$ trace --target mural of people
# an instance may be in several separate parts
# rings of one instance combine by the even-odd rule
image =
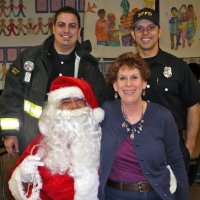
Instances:
[[[181,44],[182,48],[185,48],[187,42],[189,48],[193,44],[195,35],[197,28],[197,16],[194,10],[194,6],[191,4],[190,4],[187,6],[186,4],[182,4],[178,10],[176,7],[172,7],[171,10],[171,17],[169,20],[169,31],[170,35],[171,49],[178,50],[178,49]]]

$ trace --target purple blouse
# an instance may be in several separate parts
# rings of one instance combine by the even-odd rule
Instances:
[[[134,147],[133,142],[130,138],[130,135],[127,135],[127,136],[121,143],[116,153],[113,165],[110,173],[109,178],[110,179],[118,181],[131,182],[137,182],[144,181],[145,179],[137,158],[136,159],[136,155]]]

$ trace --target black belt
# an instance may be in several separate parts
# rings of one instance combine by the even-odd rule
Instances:
[[[152,190],[153,189],[152,187],[149,183],[145,182],[120,182],[114,181],[110,179],[108,179],[107,184],[107,185],[115,189],[126,191],[132,191],[147,192]]]

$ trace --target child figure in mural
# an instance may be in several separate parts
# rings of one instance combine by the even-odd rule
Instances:
[[[184,3],[183,6],[182,4],[179,10],[179,17],[180,23],[179,27],[181,32],[181,38],[182,48],[185,48],[186,38],[187,29],[189,20],[189,16],[188,14],[187,7]]]
[[[4,33],[4,36],[7,36],[6,30],[7,28],[6,29],[5,19],[0,19],[0,35],[3,35]]]
[[[10,36],[13,32],[14,37],[15,36],[19,34],[15,31],[19,28],[14,24],[14,20],[15,19],[11,18],[9,19],[9,23],[7,27],[8,32],[7,36]]]
[[[179,22],[178,11],[176,7],[172,7],[171,10],[171,15],[172,15],[170,19],[169,20],[169,29],[170,37],[171,45],[171,49],[178,49],[178,47],[180,44],[180,37]]]
[[[4,16],[7,17],[6,12],[5,13],[6,9],[6,1],[4,0],[0,0],[0,17]]]
[[[132,23],[133,13],[131,12],[129,12],[130,4],[128,0],[122,0],[120,5],[122,9],[123,14],[122,15],[120,18],[120,25],[121,37],[122,45],[125,46],[132,46],[133,44],[133,40],[131,34]]]
[[[108,36],[107,36],[108,22],[106,18],[105,20],[106,11],[103,9],[99,9],[98,12],[99,19],[96,21],[95,32],[97,43],[97,45],[102,45],[107,46],[108,44],[107,45]]]
[[[34,20],[32,18],[28,18],[27,21],[27,25],[25,25],[25,27],[27,30],[27,34],[35,34],[35,30],[34,29],[35,25],[34,24]]]
[[[7,17],[10,17],[11,15],[12,13],[14,17],[16,16],[14,10],[15,12],[15,8],[17,8],[14,3],[14,0],[10,0],[10,4],[8,5],[7,9],[10,9],[9,14],[8,12]]]
[[[44,26],[47,27],[47,30],[45,34],[50,34],[48,33],[52,34],[53,23],[53,19],[54,18],[50,17],[49,16],[47,24]]]
[[[187,29],[186,35],[188,43],[188,46],[191,46],[194,41],[194,37],[197,29],[197,16],[194,10],[194,6],[191,4],[189,4],[188,7],[188,17],[189,17]]]
[[[15,16],[20,17],[18,16],[22,15],[22,17],[26,17],[25,12],[24,14],[24,9],[26,9],[25,4],[24,6],[23,0],[19,0],[19,3],[17,7],[19,10],[17,15]]]
[[[5,76],[8,70],[8,68],[6,64],[4,63],[2,63],[0,69],[0,96],[2,92],[4,87],[5,81]]]
[[[41,32],[43,34],[45,34],[45,30],[44,32],[43,27],[45,27],[45,24],[43,22],[43,18],[42,17],[38,17],[38,22],[35,26],[34,29],[36,30],[35,33],[35,34],[39,34]]]
[[[23,18],[18,18],[18,26],[17,24],[18,30],[18,34],[16,35],[20,35],[22,32],[23,35],[27,35],[27,34],[24,29],[25,27],[25,25],[23,23]]]
[[[115,46],[120,46],[119,31],[119,26],[117,22],[116,17],[114,13],[108,13],[107,17],[108,19],[108,46],[117,47]]]

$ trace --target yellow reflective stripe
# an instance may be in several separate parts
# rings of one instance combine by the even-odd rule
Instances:
[[[29,101],[25,100],[24,103],[24,111],[26,112],[33,117],[38,118],[41,116],[42,111],[42,107],[35,104]]]
[[[0,120],[1,126],[1,130],[15,130],[19,131],[19,120],[15,118],[1,118]]]

